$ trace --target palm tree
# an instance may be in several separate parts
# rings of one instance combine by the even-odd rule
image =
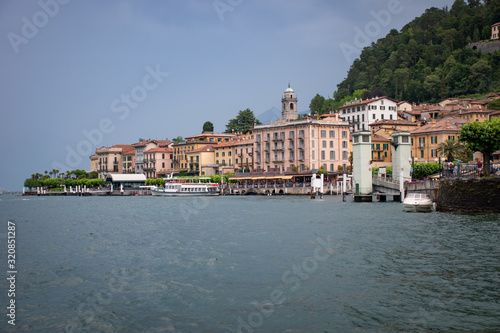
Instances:
[[[455,139],[449,139],[439,144],[438,148],[438,152],[439,152],[441,156],[446,157],[446,158],[448,162],[452,162],[454,158],[460,157],[464,155],[465,151],[465,146],[459,142],[454,140]]]

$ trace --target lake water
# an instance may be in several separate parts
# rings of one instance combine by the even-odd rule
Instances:
[[[0,284],[1,332],[357,332],[439,332],[476,331],[492,332],[500,330],[500,215],[471,215],[440,213],[405,213],[401,203],[357,203],[334,196],[313,200],[306,197],[232,196],[205,198],[138,197],[24,197],[1,195],[0,199],[1,253],[0,268],[7,278],[7,222],[16,223],[16,327],[8,324],[7,312],[9,280]]]

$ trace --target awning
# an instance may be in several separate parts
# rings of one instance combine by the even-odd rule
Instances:
[[[267,176],[266,179],[291,179],[294,177],[292,176],[287,175],[283,176],[279,175],[281,176]]]
[[[145,182],[147,177],[143,174],[110,174],[106,177],[107,181],[111,180],[113,182]]]

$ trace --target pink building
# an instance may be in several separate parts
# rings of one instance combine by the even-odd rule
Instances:
[[[256,125],[253,131],[254,143],[254,165],[256,170],[268,172],[273,171],[303,171],[323,168],[325,170],[333,172],[338,170],[340,165],[346,170],[349,157],[349,129],[348,122],[335,115],[318,119],[311,117],[299,120],[297,114],[297,101],[294,91],[288,87],[282,100],[282,119],[267,125]]]
[[[173,170],[173,148],[153,148],[144,152],[144,165],[143,169],[145,174],[147,178],[156,178],[160,176],[157,174],[165,175]]]

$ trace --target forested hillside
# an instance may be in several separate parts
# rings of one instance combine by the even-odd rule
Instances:
[[[491,25],[500,21],[500,0],[481,1],[477,0],[456,0],[451,8],[430,8],[422,15],[403,27],[402,31],[393,30],[385,37],[363,50],[359,58],[354,61],[345,80],[337,85],[337,90],[334,94],[335,101],[339,102],[345,97],[353,94],[355,90],[382,88],[388,96],[398,100],[405,100],[411,102],[435,102],[446,98],[464,95],[479,94],[500,90],[500,51],[486,55],[465,46],[472,41],[489,41],[491,34]]]

